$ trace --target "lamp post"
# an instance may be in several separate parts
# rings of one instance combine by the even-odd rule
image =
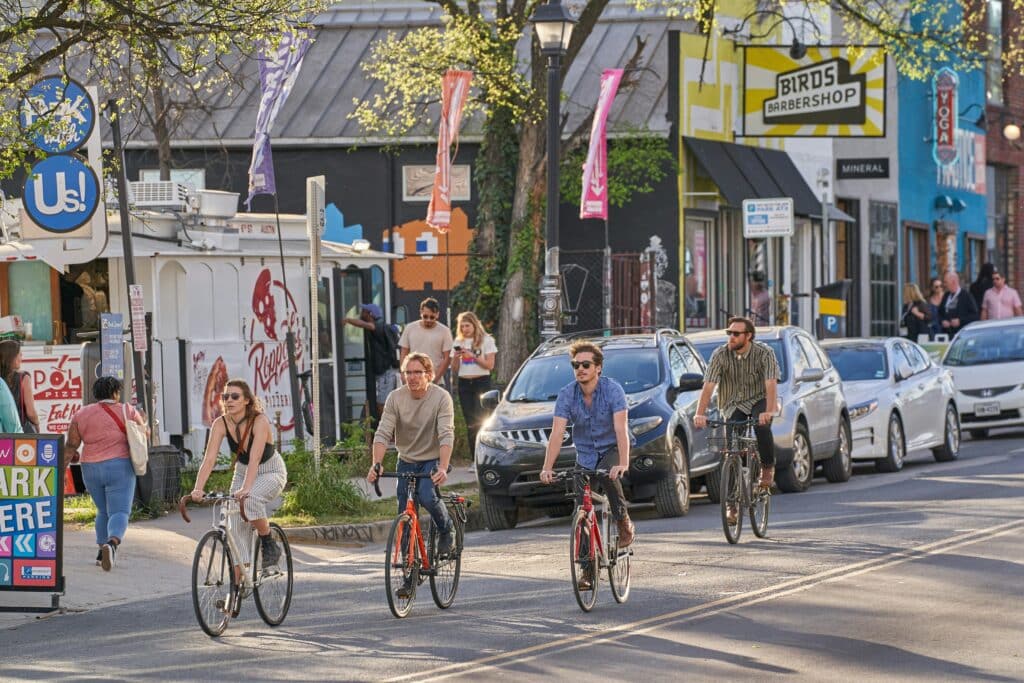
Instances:
[[[545,243],[546,247],[544,276],[540,287],[541,337],[548,340],[561,332],[561,287],[559,267],[559,161],[560,139],[559,120],[560,114],[561,62],[567,52],[573,27],[576,22],[559,0],[550,0],[545,4],[539,5],[531,18],[542,53],[547,59],[547,185]]]

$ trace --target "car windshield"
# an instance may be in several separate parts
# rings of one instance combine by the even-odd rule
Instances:
[[[884,379],[888,377],[888,364],[884,347],[865,347],[829,346],[824,349],[837,369],[843,381],[859,381]]]
[[[514,402],[533,402],[554,401],[560,389],[574,380],[575,376],[570,365],[569,354],[560,355],[539,357],[529,360],[515,380],[508,393],[508,400]],[[628,395],[652,388],[660,382],[660,366],[657,348],[638,349],[617,349],[605,351],[602,375],[614,379],[620,383]]]
[[[976,329],[969,327],[957,334],[944,357],[943,364],[947,366],[969,366],[1024,361],[1024,325],[1016,325]]]
[[[782,348],[781,340],[775,339],[770,339],[762,342],[769,346],[775,354],[780,368],[780,382],[785,382],[787,378],[787,367]],[[726,342],[709,341],[711,342],[705,342],[695,343],[694,346],[704,359],[708,363],[711,356],[714,351]]]

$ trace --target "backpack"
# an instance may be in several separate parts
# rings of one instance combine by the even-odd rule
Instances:
[[[383,326],[384,330],[385,346],[389,359],[391,368],[400,368],[399,353],[399,329],[396,324],[384,322]]]

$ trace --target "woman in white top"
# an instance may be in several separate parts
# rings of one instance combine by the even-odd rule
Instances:
[[[457,333],[451,353],[453,375],[458,378],[458,394],[461,407],[467,427],[470,455],[474,455],[477,433],[487,415],[480,403],[480,396],[491,388],[490,374],[494,367],[497,350],[494,338],[486,332],[475,314],[467,311],[457,315]]]

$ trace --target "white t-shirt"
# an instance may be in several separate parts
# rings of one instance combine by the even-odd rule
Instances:
[[[473,349],[473,339],[465,340],[457,337],[451,352],[451,357],[460,357],[459,377],[473,378],[491,375],[490,371],[477,364],[475,358],[485,357],[488,353],[497,353],[496,343],[492,335],[485,335],[481,347]],[[460,347],[465,351],[471,351],[474,355],[473,359],[466,360],[460,352],[456,351],[454,347]]]
[[[449,328],[441,323],[436,323],[431,329],[425,328],[420,320],[408,323],[405,327],[399,341],[399,347],[408,348],[410,352],[419,352],[428,355],[433,362],[435,375],[440,367],[442,359],[449,354],[452,347],[452,336]]]

